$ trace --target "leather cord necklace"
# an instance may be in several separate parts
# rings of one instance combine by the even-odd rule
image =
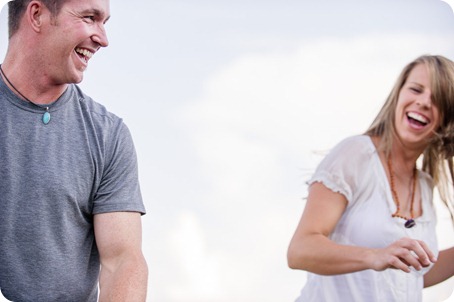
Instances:
[[[49,110],[50,106],[41,106],[33,102],[23,95],[11,82],[5,74],[0,64],[0,72],[5,79],[12,88],[24,99],[30,103],[41,109],[45,109],[45,111],[43,114],[42,118],[42,122],[46,125],[49,123],[51,118]]]
[[[397,192],[395,189],[394,178],[394,174],[392,168],[392,161],[390,155],[387,160],[390,177],[390,184],[391,190],[396,207],[396,212],[391,217],[397,217],[406,220],[405,224],[404,224],[406,228],[411,228],[416,225],[414,218],[414,212],[413,210],[415,193],[416,189],[417,170],[415,166],[413,171],[412,182],[411,196],[410,205],[410,217],[407,217],[400,214],[400,203]]]

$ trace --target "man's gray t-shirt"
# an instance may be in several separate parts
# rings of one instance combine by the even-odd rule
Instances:
[[[75,85],[70,85],[66,91],[49,109],[51,119],[46,126],[41,119],[45,110],[18,98],[0,78],[0,277],[0,288],[6,298],[13,301],[85,301],[96,301],[100,262],[93,231],[93,214],[120,211],[131,211],[145,213],[139,187],[136,155],[130,133],[122,120],[88,97]]]

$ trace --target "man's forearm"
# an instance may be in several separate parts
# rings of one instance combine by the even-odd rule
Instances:
[[[117,302],[121,301],[136,302],[146,302],[148,272],[148,268],[145,259],[141,256],[134,259],[131,259],[120,261],[114,265],[106,265],[101,267],[100,278],[100,291],[99,302]]]

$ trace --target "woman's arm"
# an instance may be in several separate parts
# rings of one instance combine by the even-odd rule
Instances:
[[[369,269],[380,271],[390,268],[399,269],[406,272],[410,272],[410,265],[419,271],[422,266],[430,265],[429,259],[437,261],[424,242],[407,238],[403,238],[382,249],[373,249],[354,246],[339,245],[327,238],[332,232],[347,207],[347,200],[342,194],[333,192],[321,183],[315,183],[310,186],[306,207],[288,249],[288,264],[290,268],[304,270],[323,275],[330,275],[348,273]]]
[[[429,272],[424,275],[424,287],[429,287],[444,281],[453,276],[454,274],[454,247],[444,250],[440,251],[436,264],[431,268]]]

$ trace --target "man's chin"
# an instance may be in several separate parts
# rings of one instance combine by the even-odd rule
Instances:
[[[79,71],[74,74],[74,75],[70,80],[69,78],[68,84],[78,84],[82,82],[84,75],[83,71]]]
[[[83,76],[81,76],[81,77],[77,79],[74,81],[73,82],[74,84],[78,84],[82,82],[83,78]]]

